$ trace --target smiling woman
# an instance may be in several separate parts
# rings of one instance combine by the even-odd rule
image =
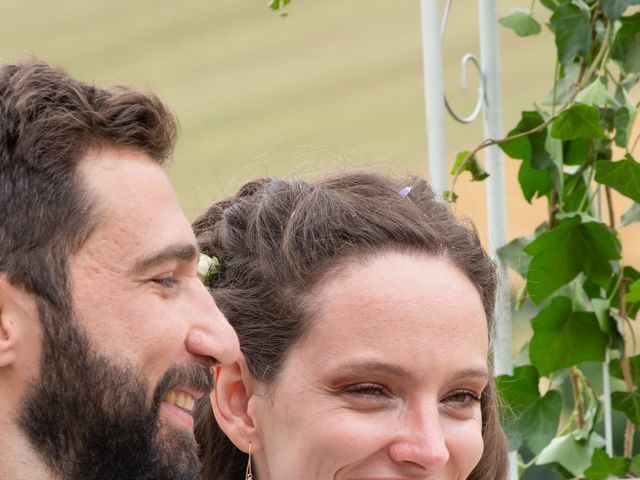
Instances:
[[[495,285],[494,270],[474,231],[460,224],[420,178],[400,181],[368,173],[344,173],[312,183],[267,179],[247,183],[236,196],[215,204],[193,224],[201,251],[219,259],[219,271],[209,285],[218,305],[238,333],[244,356],[237,363],[216,369],[216,388],[209,401],[199,404],[196,429],[202,449],[205,479],[241,479],[250,460],[258,480],[308,479],[403,479],[407,478],[497,480],[505,478],[506,448],[497,415],[493,381],[488,363]]]

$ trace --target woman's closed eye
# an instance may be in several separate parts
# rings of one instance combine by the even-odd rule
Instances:
[[[471,390],[458,390],[451,393],[444,398],[443,403],[448,407],[449,407],[464,411],[473,409],[480,404],[481,400],[482,394]]]
[[[394,401],[394,395],[388,388],[381,384],[364,382],[350,385],[340,389],[340,393],[350,406],[358,410],[374,410],[386,407]]]
[[[388,397],[390,394],[388,390],[383,386],[378,384],[370,383],[359,383],[345,388],[345,393],[356,396],[368,397]]]

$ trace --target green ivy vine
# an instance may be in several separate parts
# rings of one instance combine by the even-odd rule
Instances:
[[[491,139],[455,157],[448,199],[454,202],[457,177],[465,172],[476,182],[488,177],[475,155],[488,146],[497,144],[511,160],[520,162],[518,178],[523,196],[530,203],[539,198],[548,203],[548,218],[528,236],[515,239],[498,251],[504,263],[521,275],[524,281],[516,299],[518,308],[528,298],[537,306],[537,314],[531,319],[532,335],[518,359],[513,374],[496,379],[504,405],[502,417],[512,449],[518,450],[520,473],[527,478],[583,478],[593,480],[640,475],[640,458],[633,443],[635,429],[640,427],[640,356],[629,356],[634,349],[633,322],[640,309],[640,271],[624,262],[619,230],[640,219],[640,164],[634,156],[638,138],[632,138],[632,128],[640,105],[632,99],[632,90],[640,79],[640,6],[640,0],[539,0],[551,15],[547,25],[555,37],[556,55],[555,77],[547,100],[527,111],[504,139]],[[603,420],[602,363],[609,354],[613,409],[626,417],[623,446],[610,457],[604,449]],[[521,36],[537,35],[543,29],[535,17],[535,0],[529,10],[515,9],[499,20],[501,24]],[[613,196],[620,194],[634,201],[630,209],[622,214],[614,210]]]

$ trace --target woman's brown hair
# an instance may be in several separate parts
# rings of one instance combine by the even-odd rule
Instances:
[[[413,251],[446,258],[464,272],[478,290],[491,332],[496,282],[494,264],[482,248],[475,230],[459,222],[446,204],[436,197],[426,182],[419,178],[400,180],[372,173],[352,172],[338,174],[313,182],[261,179],[246,183],[235,196],[214,204],[192,224],[201,249],[205,254],[217,257],[220,263],[219,271],[209,286],[217,304],[237,332],[251,375],[269,386],[277,378],[292,346],[299,341],[314,319],[304,306],[304,298],[322,281],[354,260],[384,251]],[[201,448],[204,478],[208,480],[236,480],[244,474],[247,456],[231,443],[217,425],[209,403],[207,399],[198,406],[196,416],[196,435]],[[474,480],[501,480],[507,477],[507,449],[497,410],[494,381],[491,380],[483,393],[481,402],[484,449],[481,460],[468,478]]]

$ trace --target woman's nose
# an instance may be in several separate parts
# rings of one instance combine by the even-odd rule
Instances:
[[[389,453],[393,460],[400,463],[411,463],[426,469],[431,469],[445,465],[449,459],[449,450],[447,446],[447,441],[440,416],[436,405],[422,409],[419,413],[407,416],[402,422],[395,440],[390,446]]]

